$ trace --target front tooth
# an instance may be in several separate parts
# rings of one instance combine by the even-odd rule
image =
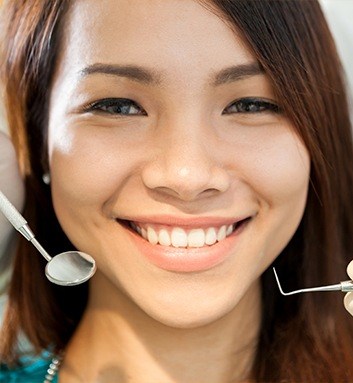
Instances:
[[[188,242],[188,238],[186,233],[183,229],[179,228],[175,228],[172,230],[171,237],[171,242],[172,246],[177,247],[186,247]]]
[[[160,230],[158,238],[159,238],[158,241],[160,245],[166,246],[170,246],[171,244],[171,239],[169,234],[167,230],[163,229],[161,230]]]
[[[205,233],[203,229],[193,229],[195,230],[191,230],[188,234],[188,246],[191,247],[201,247],[205,245]]]
[[[228,237],[233,231],[233,225],[230,225],[227,227],[226,234]]]
[[[207,230],[205,238],[205,243],[208,245],[213,245],[217,240],[217,234],[215,228],[212,227]]]
[[[226,227],[227,229],[226,225],[222,225],[217,234],[217,240],[219,241],[223,240],[226,236]]]
[[[149,242],[154,245],[158,243],[158,236],[156,232],[152,227],[148,227],[147,230],[147,237]]]

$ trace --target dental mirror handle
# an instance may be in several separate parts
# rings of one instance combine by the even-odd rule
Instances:
[[[16,230],[20,232],[26,239],[32,243],[46,260],[50,261],[52,258],[44,249],[36,239],[32,231],[28,225],[25,219],[7,198],[0,190],[0,210]]]

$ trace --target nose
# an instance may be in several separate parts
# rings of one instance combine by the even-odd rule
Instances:
[[[212,139],[212,135],[203,134],[202,129],[188,129],[183,127],[179,128],[175,126],[171,127],[169,126],[160,137],[156,138],[153,151],[153,159],[146,164],[142,172],[142,178],[146,187],[159,193],[185,201],[192,201],[201,198],[213,196],[224,192],[229,188],[230,182],[229,175],[226,169],[222,164],[217,155],[221,150],[217,145],[216,139]]]

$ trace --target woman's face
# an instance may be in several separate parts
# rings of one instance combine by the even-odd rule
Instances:
[[[166,324],[182,327],[189,327],[211,322],[233,310],[251,287],[257,284],[261,274],[288,243],[300,222],[306,202],[310,165],[307,151],[280,109],[267,79],[252,53],[224,21],[196,1],[188,0],[141,1],[137,0],[79,0],[72,4],[64,29],[63,42],[51,92],[49,122],[49,153],[54,207],[62,227],[74,245],[96,259],[100,277],[127,296],[150,316]]]

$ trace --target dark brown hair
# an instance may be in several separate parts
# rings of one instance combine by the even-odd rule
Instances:
[[[284,111],[295,127],[309,151],[311,158],[311,177],[307,203],[302,221],[294,236],[275,262],[286,289],[333,283],[346,278],[345,269],[353,254],[353,215],[351,211],[353,192],[353,150],[351,129],[341,67],[332,38],[318,3],[313,0],[213,0],[201,2],[209,6],[242,35],[268,76]],[[39,181],[47,163],[37,156],[45,151],[48,95],[60,39],[60,23],[69,6],[68,0],[12,0],[7,2],[4,15],[5,33],[2,69],[9,123],[21,167],[26,177],[27,200],[24,213],[40,240],[53,253],[67,249],[70,244],[60,229],[51,204],[50,191]],[[270,268],[262,275],[262,324],[255,363],[253,367],[253,379],[258,382],[353,382],[353,320],[343,307],[342,298],[338,293],[309,294],[283,298],[279,293]],[[59,350],[65,347],[82,315],[87,299],[87,286],[63,288],[50,284],[43,275],[44,263],[24,239],[20,239],[9,294],[9,301],[1,337],[0,352],[1,361],[9,363],[16,360],[15,347],[19,331],[23,331],[37,351],[50,347]]]

